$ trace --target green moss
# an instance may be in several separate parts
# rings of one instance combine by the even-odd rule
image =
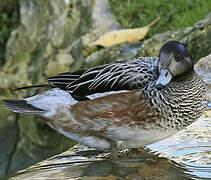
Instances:
[[[198,21],[204,17],[211,9],[211,0],[117,0],[110,0],[112,9],[117,19],[121,24],[123,28],[127,28],[140,27],[148,24],[152,21],[159,17],[160,17],[159,21],[152,27],[148,35],[150,38],[153,34],[164,32],[168,30],[175,30],[183,28],[194,25]]]
[[[0,3],[0,64],[3,64],[5,59],[5,49],[6,43],[12,30],[16,28],[19,23],[19,13],[18,0],[1,0]]]

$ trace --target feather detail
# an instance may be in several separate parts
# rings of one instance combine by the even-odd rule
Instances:
[[[53,87],[59,88],[63,90],[70,91],[74,95],[79,96],[83,96],[90,95],[96,93],[100,93],[112,91],[129,90],[136,89],[140,87],[144,87],[147,81],[151,81],[156,79],[156,75],[153,70],[156,68],[158,58],[153,58],[155,59],[149,58],[139,58],[137,59],[133,59],[130,61],[125,63],[123,62],[118,62],[99,66],[86,70],[79,71],[72,73],[68,72],[60,74],[47,78],[48,83]]]
[[[29,104],[28,104],[26,100],[3,100],[4,103],[6,107],[10,110],[18,113],[31,114],[41,114],[45,112],[45,110],[38,108],[35,107]]]

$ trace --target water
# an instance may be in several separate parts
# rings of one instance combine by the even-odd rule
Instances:
[[[211,118],[207,117],[208,118],[204,117],[199,119],[199,120],[192,124],[190,126],[167,139],[153,144],[148,146],[153,152],[158,153],[160,157],[165,157],[171,160],[171,161],[175,166],[184,168],[184,173],[191,176],[193,178],[204,178],[211,179]]]
[[[211,179],[211,118],[207,117],[201,118],[199,120],[180,132],[162,141],[150,145],[145,149],[134,150],[129,152],[127,151],[122,152],[122,156],[118,160],[112,161],[108,159],[110,153],[105,153],[78,145],[68,151],[44,161],[21,172],[10,179],[32,180],[47,179],[53,180],[56,179],[75,179],[94,180],[98,179],[103,180],[122,180],[126,179],[137,180],[178,180],[201,179]]]

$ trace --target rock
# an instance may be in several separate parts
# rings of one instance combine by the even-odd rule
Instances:
[[[172,39],[181,41],[185,43],[190,51],[195,62],[200,58],[205,56],[209,54],[211,50],[211,25],[210,27],[211,21],[211,13],[209,13],[206,17],[197,23],[192,27],[189,27],[182,30],[173,31],[169,31],[164,33],[154,35],[153,37],[143,42],[143,43],[142,47],[140,51],[136,56],[158,56],[159,54],[160,48],[164,42],[165,42]]]
[[[1,108],[0,119],[0,143],[1,141],[0,149],[1,153],[0,154],[1,163],[0,164],[0,177],[4,177],[7,173],[8,174],[12,159],[14,151],[17,145],[18,139],[18,134],[19,132],[17,126],[17,120],[14,115],[13,115],[7,111],[5,109]]]
[[[162,158],[158,158],[158,156],[147,153],[147,150],[140,153],[135,151],[130,154],[136,153],[136,157],[129,157],[129,154],[118,161],[113,161],[106,159],[109,157],[109,153],[103,153],[99,151],[92,149],[87,148],[81,145],[77,145],[69,150],[63,153],[46,160],[19,172],[19,173],[8,179],[11,180],[19,180],[17,179],[26,180],[49,179],[66,179],[96,180],[129,179],[147,179],[157,179],[158,173],[163,180],[173,179],[172,180],[180,179],[181,176],[175,174],[173,170],[170,174],[168,170],[170,165],[169,160]],[[150,161],[147,160],[150,158]]]
[[[196,71],[203,79],[207,84],[208,86],[208,101],[211,102],[211,54],[210,54],[207,56],[202,58],[196,63],[194,67]]]

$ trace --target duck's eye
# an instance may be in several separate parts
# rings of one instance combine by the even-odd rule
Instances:
[[[178,54],[174,56],[174,57],[176,61],[180,61],[182,59],[181,55]]]

